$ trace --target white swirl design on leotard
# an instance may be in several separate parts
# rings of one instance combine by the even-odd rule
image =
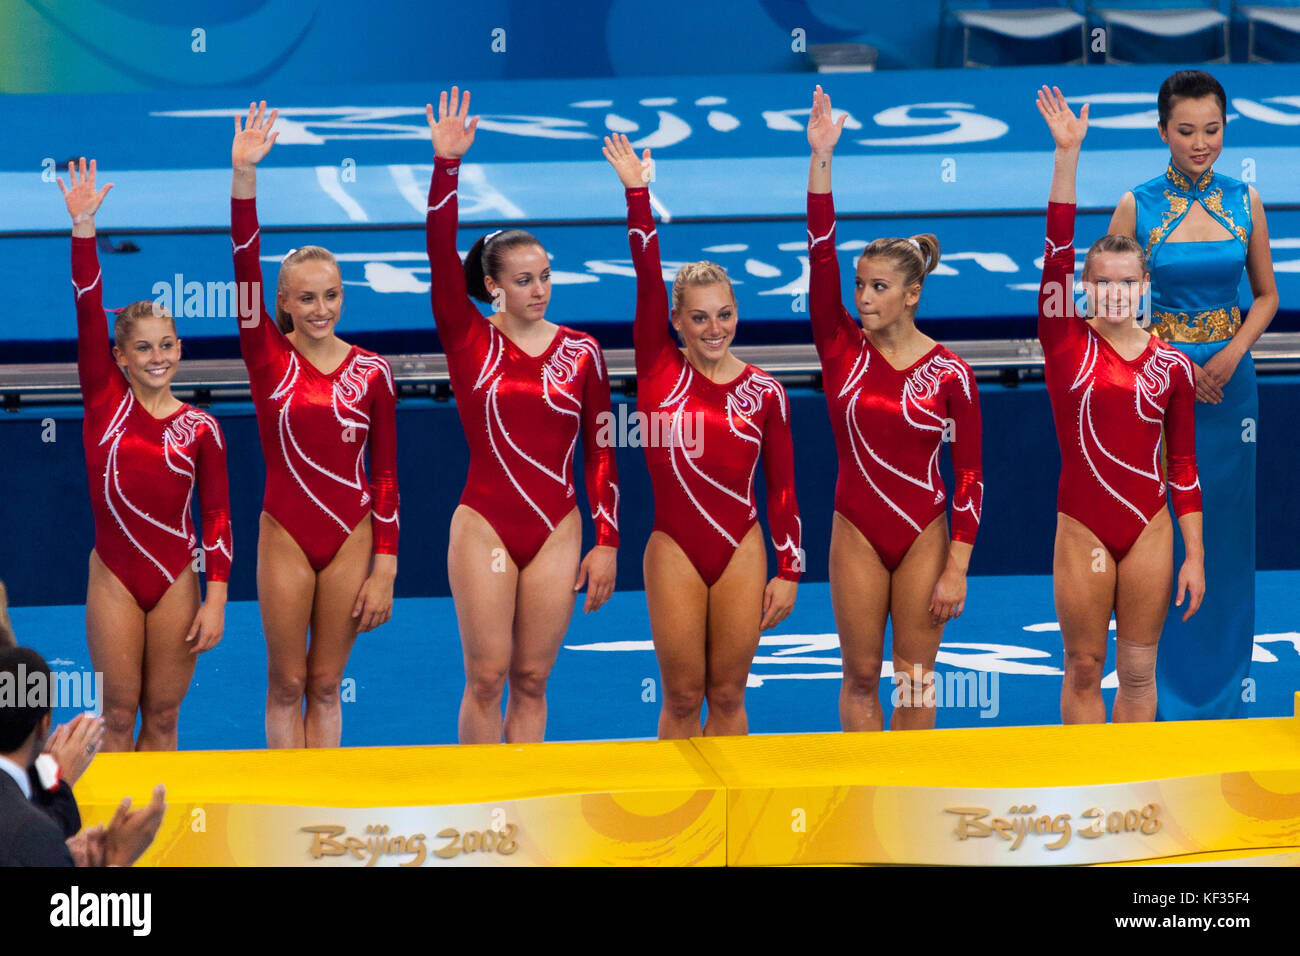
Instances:
[[[281,449],[288,470],[303,493],[348,534],[353,530],[310,489],[299,470],[302,465],[359,494],[359,506],[370,504],[371,497],[364,478],[363,459],[370,427],[370,416],[359,407],[371,384],[372,373],[378,371],[392,392],[393,383],[387,362],[380,357],[356,354],[334,380],[332,391],[332,410],[337,421],[346,428],[355,429],[361,433],[353,436],[357,451],[351,477],[340,476],[314,460],[302,449],[293,432],[291,414],[296,384],[300,371],[298,356],[295,352],[289,356],[285,374],[269,398],[274,399],[284,398],[278,418],[278,431]],[[391,521],[397,516],[374,515],[382,520]]]
[[[603,503],[598,505],[591,515],[593,521],[603,515],[616,532],[619,530],[617,519],[619,500],[619,489],[617,484],[607,479],[606,482],[613,491],[614,496],[612,513],[604,507]]]
[[[1102,470],[1109,462],[1141,477],[1150,479],[1158,485],[1160,495],[1164,496],[1164,484],[1159,465],[1160,439],[1158,434],[1153,443],[1149,467],[1135,465],[1112,453],[1101,440],[1094,423],[1092,407],[1097,361],[1100,354],[1099,335],[1090,328],[1087,343],[1071,390],[1084,385],[1085,390],[1080,402],[1077,426],[1080,448],[1087,464],[1095,479],[1112,497],[1131,511],[1145,524],[1150,520],[1136,505],[1119,493],[1114,484],[1103,477]],[[1135,427],[1140,426],[1140,421],[1158,423],[1163,421],[1164,409],[1158,402],[1170,389],[1169,371],[1182,363],[1157,350],[1135,376],[1134,389]]]
[[[915,369],[905,378],[900,397],[900,411],[903,418],[911,427],[934,434],[934,444],[924,478],[912,475],[889,461],[876,451],[866,437],[856,415],[861,388],[854,389],[845,407],[845,418],[850,447],[859,471],[867,482],[893,512],[919,533],[922,529],[886,489],[895,480],[892,475],[933,494],[935,505],[944,500],[939,460],[946,421],[921,404],[936,395],[947,377],[956,377],[968,400],[970,396],[970,380],[965,366],[940,354],[934,356]],[[968,499],[962,506],[963,510],[977,511],[983,507]],[[861,363],[865,372],[866,359]]]
[[[868,369],[870,358],[870,353],[864,342],[860,347],[859,354],[845,381],[836,398],[844,398],[856,385]]]
[[[739,493],[705,472],[690,455],[685,454],[686,445],[682,425],[690,399],[689,389],[694,376],[688,363],[683,362],[683,370],[667,399],[660,403],[660,407],[672,407],[669,454],[671,464],[680,486],[699,514],[734,548],[740,544],[703,505],[691,486],[696,477],[747,508],[751,518],[755,511],[752,495],[753,481],[759,455],[754,453],[745,494]],[[760,447],[762,443],[762,429],[753,419],[758,416],[768,395],[776,396],[784,419],[786,415],[783,391],[774,378],[754,369],[731,388],[724,399],[729,429],[736,437]]]
[[[516,473],[517,469],[526,465],[563,487],[567,498],[576,493],[570,475],[576,442],[581,431],[582,400],[580,395],[569,389],[578,379],[584,359],[592,361],[597,375],[603,378],[603,368],[599,349],[592,340],[564,335],[542,367],[543,400],[549,408],[568,419],[569,441],[556,470],[526,453],[512,437],[502,414],[499,398],[499,387],[503,372],[498,370],[505,343],[502,334],[490,324],[489,350],[475,385],[475,390],[488,382],[484,408],[486,430],[493,453],[510,483],[549,529],[554,530],[555,524],[526,492]],[[616,522],[605,512],[616,529]]]

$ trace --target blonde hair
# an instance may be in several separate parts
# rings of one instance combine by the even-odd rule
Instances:
[[[878,238],[870,242],[863,250],[859,262],[879,258],[889,260],[901,273],[905,287],[915,284],[923,284],[925,277],[936,268],[940,260],[941,247],[938,238],[933,234],[918,234],[907,238],[899,237]]]
[[[710,261],[703,260],[697,262],[685,263],[679,269],[674,279],[672,291],[672,309],[677,312],[681,309],[687,288],[718,284],[724,284],[728,293],[734,304],[735,296],[731,281],[725,269],[718,264]]]
[[[173,336],[177,335],[174,317],[156,301],[148,300],[141,300],[129,304],[118,311],[114,326],[114,345],[124,351],[133,332],[137,321],[143,318],[164,318],[170,323]]]
[[[1141,244],[1130,236],[1119,234],[1110,234],[1101,238],[1092,244],[1086,254],[1081,278],[1087,278],[1090,274],[1093,260],[1096,255],[1110,253],[1134,255],[1137,259],[1140,274],[1145,275],[1147,270],[1145,252]]]
[[[337,260],[329,250],[319,246],[310,245],[292,250],[282,260],[277,280],[276,295],[276,323],[281,332],[285,334],[292,332],[294,327],[292,317],[289,312],[280,306],[280,300],[285,288],[287,270],[291,267],[307,261],[326,261],[338,269]]]

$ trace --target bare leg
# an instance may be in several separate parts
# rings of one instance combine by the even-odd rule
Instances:
[[[547,714],[546,685],[573,613],[576,595],[573,589],[580,560],[581,522],[576,507],[556,527],[535,557],[518,575],[513,632],[513,647],[509,665],[508,692],[504,729],[506,742],[541,742],[544,738]]]
[[[303,712],[303,702],[307,681],[307,638],[316,588],[316,575],[301,548],[278,522],[264,512],[260,516],[257,575],[259,606],[267,646],[268,686],[266,710],[266,735],[269,748],[301,748],[306,746]]]
[[[895,677],[906,705],[894,708],[890,729],[929,729],[934,727],[936,715],[932,690],[935,660],[943,632],[943,624],[934,622],[928,607],[934,587],[946,564],[948,548],[947,516],[940,515],[917,537],[892,576],[890,605],[893,628],[893,657]]]
[[[700,713],[706,690],[706,630],[709,592],[698,572],[680,547],[664,533],[655,530],[650,537],[642,560],[650,625],[661,676],[661,709],[658,727],[659,739],[682,739],[702,735]]]
[[[105,721],[105,732],[101,747],[101,752],[121,752],[133,750],[136,719],[140,701],[145,643],[146,616],[125,586],[104,564],[94,550],[90,552],[86,607],[86,629],[92,668],[104,675],[103,717]]]
[[[709,590],[706,687],[707,715],[704,731],[705,736],[748,734],[748,725],[744,702],[748,678],[760,640],[763,598],[766,582],[767,564],[761,529],[755,523],[741,541],[722,575]]]
[[[1106,715],[1100,687],[1107,650],[1110,617],[1114,606],[1117,569],[1113,557],[1091,530],[1071,517],[1059,513],[1054,555],[1054,595],[1065,651],[1065,673],[1062,686],[1061,709],[1063,723],[1105,723]]]
[[[342,716],[339,690],[349,656],[356,639],[359,619],[351,616],[357,596],[370,570],[372,559],[372,536],[371,519],[368,514],[353,530],[326,567],[317,574],[310,640],[306,661],[307,678],[305,692],[304,736],[306,747],[338,747],[341,741]]]
[[[843,677],[839,701],[841,725],[844,731],[876,731],[884,728],[879,691],[886,621],[890,606],[891,576],[871,544],[849,520],[837,513],[833,517],[829,564],[831,600],[841,648]]]
[[[159,750],[174,751],[178,746],[177,725],[181,703],[191,683],[197,660],[185,640],[200,604],[198,575],[188,567],[172,584],[156,606],[146,615],[146,637],[141,704],[141,729],[135,749],[139,751]]]
[[[501,700],[511,660],[516,593],[519,572],[496,532],[482,515],[466,506],[458,506],[453,514],[449,533],[448,556],[449,581],[455,604],[463,650],[466,684],[459,712],[458,729],[460,744],[502,742]]]
[[[1119,688],[1113,704],[1112,719],[1117,722],[1155,720],[1157,702],[1155,676],[1156,649],[1168,611],[1172,580],[1172,524],[1167,510],[1162,508],[1143,531],[1119,565],[1115,614],[1119,649],[1117,653],[1117,673]]]

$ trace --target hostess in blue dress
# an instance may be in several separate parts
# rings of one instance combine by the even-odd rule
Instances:
[[[1218,404],[1195,403],[1197,461],[1202,489],[1206,593],[1199,611],[1187,622],[1181,621],[1187,607],[1170,606],[1162,633],[1157,660],[1157,720],[1243,717],[1240,707],[1254,647],[1256,424],[1259,416],[1254,364],[1248,352],[1240,361]],[[1136,238],[1145,247],[1151,279],[1151,331],[1185,353],[1198,366],[1204,365],[1228,343],[1242,323],[1238,297],[1252,226],[1250,193],[1245,183],[1208,170],[1193,180],[1170,163],[1165,173],[1136,188]],[[1196,202],[1227,230],[1228,237],[1217,241],[1167,241]],[[1174,532],[1174,580],[1185,556],[1181,532]]]

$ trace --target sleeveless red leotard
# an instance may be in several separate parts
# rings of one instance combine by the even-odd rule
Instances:
[[[583,439],[586,488],[596,532],[596,545],[618,546],[618,484],[614,447],[603,447],[597,438],[601,423],[610,419],[610,392],[601,350],[593,337],[561,326],[544,354],[528,356],[481,314],[466,292],[462,263],[455,246],[458,217],[457,187],[460,161],[436,158],[429,197],[426,225],[427,250],[431,268],[431,301],[438,334],[447,357],[454,396],[470,450],[470,464],[461,503],[483,516],[496,532],[517,568],[529,564],[557,525],[576,505],[572,458],[580,432]]]
[[[223,432],[214,417],[187,404],[165,419],[156,419],[139,404],[105,342],[105,315],[102,305],[102,279],[94,238],[72,238],[72,271],[78,326],[78,368],[84,404],[83,442],[95,530],[95,551],[109,570],[124,584],[142,610],[148,613],[196,556],[190,508],[196,481],[200,489],[205,576],[209,582],[228,582],[233,548]]]
[[[1038,330],[1045,357],[1045,378],[1053,409],[1062,462],[1057,509],[1091,529],[1117,561],[1123,558],[1154,515],[1166,505],[1165,476],[1161,474],[1160,453],[1162,423],[1165,429],[1168,483],[1176,516],[1201,511],[1201,496],[1195,457],[1194,406],[1195,385],[1192,364],[1181,352],[1152,336],[1142,354],[1130,361],[1123,359],[1106,340],[1074,311],[1074,203],[1052,203],[1048,205],[1046,251],[1040,288]]]
[[[395,388],[389,363],[377,354],[354,345],[340,366],[330,374],[321,373],[292,346],[266,310],[261,290],[260,235],[254,199],[231,199],[232,239],[236,280],[241,290],[253,286],[252,296],[240,295],[241,307],[256,300],[260,314],[240,318],[240,350],[248,370],[267,472],[263,510],[288,531],[317,572],[325,568],[349,535],[368,514],[372,514],[373,554],[397,554],[399,529],[395,421]],[[369,444],[369,480],[362,463]]]
[[[644,418],[646,458],[654,495],[654,529],[667,534],[686,554],[708,587],[721,577],[738,545],[757,519],[753,480],[761,452],[767,489],[767,511],[781,578],[798,582],[803,570],[800,521],[794,486],[793,450],[787,396],[783,387],[760,369],[748,364],[737,378],[725,384],[714,383],[693,368],[673,340],[667,321],[670,311],[647,187],[626,190],[629,241],[637,278],[637,301],[634,325],[638,410]]]
[[[946,511],[945,488],[939,469],[939,453],[946,440],[950,444],[956,487],[953,498],[952,539],[974,545],[982,512],[981,421],[977,384],[969,366],[950,350],[938,344],[907,369],[896,370],[878,352],[842,304],[832,194],[807,194],[810,265],[810,314],[839,460],[834,509],[855,525],[891,572],[896,569],[922,530]]]

